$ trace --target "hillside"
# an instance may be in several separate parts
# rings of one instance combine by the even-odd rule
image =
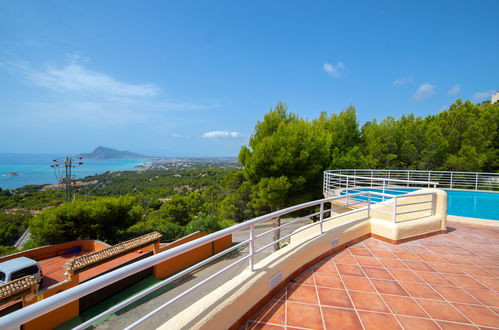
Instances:
[[[100,159],[119,158],[125,159],[130,158],[130,159],[143,158],[150,158],[150,157],[131,152],[127,151],[122,151],[102,146],[98,146],[93,152],[89,153],[82,153],[78,155],[84,158],[96,158]]]

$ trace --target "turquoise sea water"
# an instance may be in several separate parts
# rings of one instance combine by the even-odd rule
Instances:
[[[492,192],[472,191],[449,190],[445,190],[448,195],[448,214],[452,215],[493,220],[499,220],[499,193]],[[387,194],[398,195],[407,192],[415,191],[415,189],[397,188],[398,191],[385,190]],[[350,193],[365,191],[372,191],[381,193],[383,189],[373,189],[368,188],[351,191]],[[373,198],[373,201],[378,202],[375,198]]]
[[[53,164],[53,159],[64,157],[64,155],[21,154],[0,153],[0,188],[5,189],[11,189],[30,184],[53,184],[57,182],[54,170],[49,166]],[[78,179],[86,176],[103,173],[107,171],[128,170],[134,169],[138,165],[144,162],[144,160],[128,159],[83,159],[84,165],[73,168],[73,173]],[[15,172],[21,175],[18,176],[3,176],[6,174]]]

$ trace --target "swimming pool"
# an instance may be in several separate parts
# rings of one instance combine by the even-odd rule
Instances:
[[[448,214],[452,215],[495,220],[499,220],[499,193],[475,191],[446,190],[448,197]]]
[[[489,192],[475,191],[445,190],[448,195],[448,214],[450,215],[495,220],[499,220],[499,193]],[[399,195],[405,193],[414,191],[417,189],[402,188],[398,188],[395,192],[388,189],[384,190],[388,194]],[[365,191],[372,191],[382,193],[382,189],[372,188],[364,188],[366,189],[349,190],[350,193]],[[373,202],[379,202],[380,200],[378,196],[377,199],[373,198]]]

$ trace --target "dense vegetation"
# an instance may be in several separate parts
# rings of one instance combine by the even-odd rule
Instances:
[[[154,230],[160,231],[167,242],[197,230],[216,231],[234,222],[240,222],[260,214],[305,201],[321,197],[322,172],[326,169],[343,168],[382,168],[496,172],[499,168],[498,158],[499,142],[498,134],[499,118],[499,105],[479,104],[457,100],[449,109],[438,114],[424,118],[408,115],[397,119],[388,117],[380,122],[373,120],[360,127],[353,106],[337,114],[322,113],[317,119],[309,121],[289,112],[281,102],[258,122],[247,146],[242,147],[238,158],[244,169],[225,169],[157,170],[118,172],[88,177],[83,181],[97,180],[97,184],[85,186],[80,190],[76,201],[43,211],[31,219],[15,221],[0,217],[0,223],[10,223],[0,228],[0,237],[12,237],[20,234],[28,221],[32,235],[31,246],[60,242],[73,239],[94,238],[113,243]],[[39,210],[45,207],[62,204],[64,194],[56,190],[40,190],[40,186],[27,186],[13,191],[0,191],[0,209],[22,208]],[[11,245],[12,239],[2,240],[2,245]]]

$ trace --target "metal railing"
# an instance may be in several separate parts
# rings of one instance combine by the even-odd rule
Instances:
[[[422,192],[424,193],[412,192],[409,193],[405,191],[403,195],[398,195],[387,193],[379,193],[371,191],[357,191],[359,192],[342,195],[345,197],[343,203],[335,203],[338,205],[349,208],[353,208],[360,207],[356,205],[368,206],[371,214],[374,212],[389,215],[393,222],[396,223],[402,220],[411,220],[418,218],[429,216],[433,216],[435,213],[435,206],[436,198],[435,193],[431,192]],[[413,202],[405,202],[403,201],[408,198],[412,198]],[[361,194],[367,192],[371,193],[367,197]],[[375,204],[379,206],[375,208],[370,207]],[[415,218],[410,217],[411,214],[415,214]],[[344,189],[341,193],[342,194],[346,193]],[[400,215],[406,215],[401,219]],[[420,208],[414,206],[416,205],[420,206]]]
[[[400,180],[403,182],[398,182],[396,186],[417,187],[421,187],[425,185],[414,185],[413,181],[422,182],[432,182],[437,183],[439,188],[478,190],[499,190],[499,173],[470,172],[435,171],[413,170],[386,170],[364,169],[343,169],[339,170],[328,170],[324,172],[324,193],[332,191],[333,185],[336,179],[333,178],[335,174],[355,176],[372,179],[387,179],[396,182],[393,180]]]
[[[397,189],[399,187],[413,187],[411,188],[420,187],[418,188],[429,187],[436,188],[439,182],[427,181],[405,180],[389,178],[382,178],[354,175],[341,174],[330,171],[326,171],[324,177],[324,194],[332,193],[335,195],[345,194],[359,192],[366,187],[379,189],[382,194],[388,193],[407,193],[410,191]]]
[[[395,223],[399,215],[414,212],[421,212],[432,209],[428,215],[434,215],[435,201],[435,193],[413,194],[413,196],[424,195],[431,196],[431,207],[425,206],[419,209],[400,212],[401,204],[397,205],[398,199],[404,197],[367,191],[327,198],[297,205],[256,218],[227,228],[138,261],[83,283],[14,312],[0,318],[0,328],[5,329],[15,328],[53,310],[136,273],[225,236],[243,230],[248,230],[249,238],[174,275],[121,302],[100,314],[79,325],[74,329],[83,329],[155,291],[230,252],[245,246],[248,246],[248,253],[175,297],[167,301],[156,309],[145,315],[130,325],[126,329],[133,328],[160,312],[176,301],[212,279],[244,261],[248,262],[249,269],[253,271],[255,267],[255,255],[267,248],[288,238],[292,235],[315,226],[319,227],[317,233],[324,233],[324,223],[348,215],[359,213],[359,219],[367,219],[371,216],[371,212],[378,212],[392,214]],[[312,213],[256,235],[255,230],[255,225],[288,215],[303,209],[312,209]],[[293,232],[255,250],[255,240],[300,221],[308,223]],[[385,198],[387,209],[382,206],[371,207],[375,196]],[[330,208],[325,208],[325,204],[331,204]],[[343,213],[339,213],[340,208]]]

